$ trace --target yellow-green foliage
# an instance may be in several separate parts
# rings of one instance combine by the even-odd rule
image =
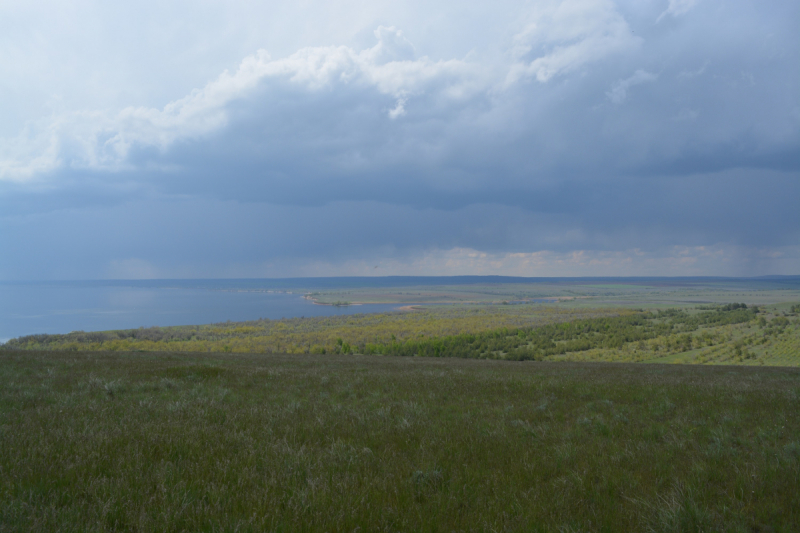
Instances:
[[[764,309],[756,316],[750,308],[748,317],[739,323],[713,322],[691,325],[692,316],[714,315],[719,311],[731,316],[746,311],[712,306],[691,311],[666,310],[654,315],[647,312],[641,315],[629,309],[580,309],[555,306],[530,306],[517,305],[432,308],[418,311],[219,324],[87,333],[77,332],[66,335],[35,335],[12,340],[6,346],[10,348],[36,350],[153,351],[318,354],[347,353],[380,353],[396,355],[435,355],[478,358],[531,358],[552,361],[634,362],[800,366],[800,320],[795,313],[782,311],[775,307]],[[516,341],[517,334],[551,324],[572,323],[573,328],[591,319],[619,331],[614,338],[599,342],[599,337],[580,348],[570,348],[564,353],[526,352],[526,344],[513,343],[515,350],[505,349],[509,339]],[[494,339],[479,350],[470,335],[488,334]],[[652,327],[675,320],[683,323],[660,333]],[[647,335],[640,335],[635,330],[642,327],[650,328]],[[642,316],[649,325],[621,326],[641,322]],[[531,341],[527,348],[536,348]],[[557,341],[554,347],[566,341]]]
[[[618,349],[596,349],[583,352],[574,352],[546,358],[551,361],[643,362],[658,363],[778,366],[800,366],[800,320],[770,311],[762,313],[758,320],[745,323],[701,328],[694,332],[665,335],[643,342],[628,343]]]
[[[502,328],[522,328],[593,317],[627,315],[634,311],[623,309],[569,309],[556,306],[528,305],[427,308],[417,311],[356,315],[268,320],[195,326],[184,326],[86,333],[76,332],[64,335],[34,335],[10,340],[6,347],[14,349],[32,349],[126,351],[236,352],[241,353],[334,353],[363,352],[368,343],[382,344],[413,339],[482,332]]]

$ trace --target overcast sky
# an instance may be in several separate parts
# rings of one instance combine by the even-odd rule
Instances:
[[[531,276],[602,275],[730,275],[800,274],[800,5],[797,1],[714,0],[340,1],[267,2],[241,1],[108,2],[88,0],[0,2],[0,280],[123,278],[501,274]]]

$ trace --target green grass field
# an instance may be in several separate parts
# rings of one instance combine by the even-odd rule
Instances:
[[[554,363],[374,356],[15,351],[0,352],[0,531],[787,531],[800,531],[800,369],[732,366]]]

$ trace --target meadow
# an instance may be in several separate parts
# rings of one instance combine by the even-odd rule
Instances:
[[[800,369],[738,366],[609,364],[344,355],[205,354],[11,350],[0,354],[0,531],[718,531],[798,531],[800,527]]]
[[[0,531],[175,531],[588,531],[717,531],[770,532],[800,530],[800,312],[795,286],[766,289],[757,286],[650,287],[606,284],[561,290],[599,291],[550,302],[488,300],[516,294],[516,286],[458,288],[449,297],[466,299],[488,289],[484,303],[414,307],[399,312],[24,336],[0,345]]]

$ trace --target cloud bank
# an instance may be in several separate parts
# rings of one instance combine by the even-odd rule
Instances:
[[[600,0],[509,2],[489,13],[483,5],[438,3],[403,7],[375,4],[372,21],[359,20],[357,5],[340,4],[340,25],[286,11],[271,26],[285,48],[293,38],[297,47],[280,54],[268,51],[250,17],[199,21],[175,31],[168,16],[156,22],[132,17],[140,29],[158,25],[158,35],[176,31],[186,38],[157,53],[147,46],[122,48],[134,73],[150,64],[154,72],[169,71],[162,83],[130,75],[95,86],[90,72],[115,72],[122,67],[99,55],[74,66],[83,76],[58,75],[59,97],[41,95],[54,81],[35,69],[26,77],[21,65],[39,58],[12,36],[0,41],[0,72],[17,74],[0,109],[8,118],[0,146],[0,279],[32,278],[278,276],[369,273],[572,275],[757,275],[800,271],[800,86],[798,37],[791,24],[800,10],[792,3],[685,1],[631,3]],[[34,9],[7,14],[6,20],[26,19],[31,31],[47,27],[48,18]],[[205,80],[188,89],[184,80],[203,80],[199,66],[176,61],[179,57],[206,58]],[[285,37],[280,26],[305,25],[301,37]],[[211,35],[229,35],[214,53],[206,48]],[[79,88],[94,91],[97,107],[85,101]],[[98,27],[120,13],[100,11]],[[235,4],[233,13],[258,9],[250,4]]]

